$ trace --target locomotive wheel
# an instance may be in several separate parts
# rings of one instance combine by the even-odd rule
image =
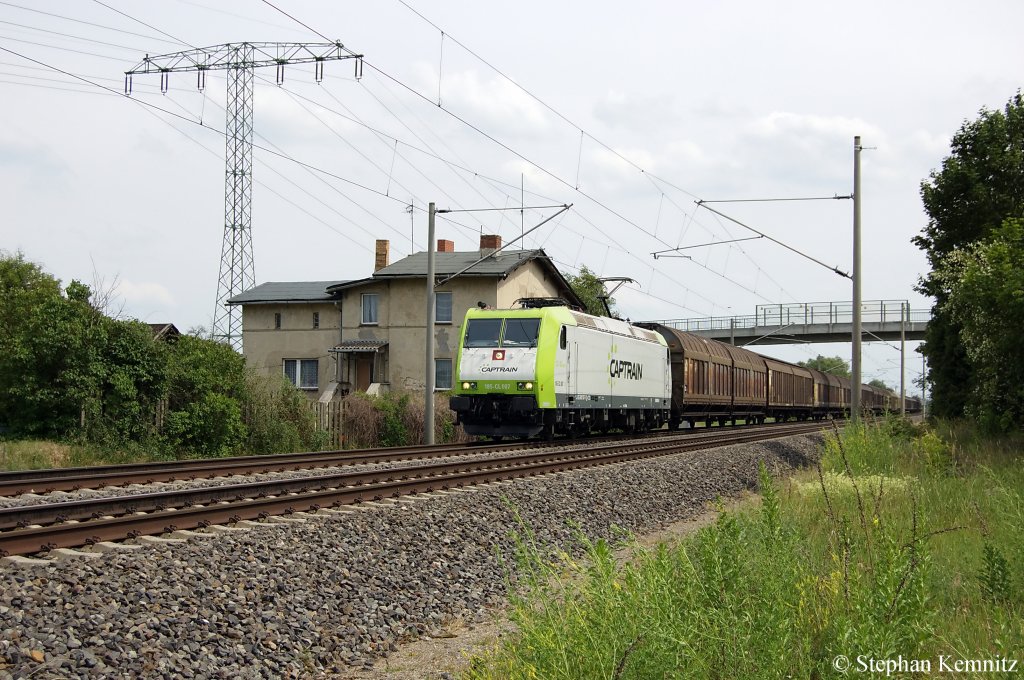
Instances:
[[[552,441],[554,438],[554,423],[544,423],[541,433],[541,437],[546,441]]]

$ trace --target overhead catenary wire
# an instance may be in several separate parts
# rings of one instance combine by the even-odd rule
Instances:
[[[576,189],[571,183],[517,151],[480,128],[439,103],[435,104],[431,99],[374,64],[364,59],[364,64],[383,77],[417,97],[437,108],[490,141],[529,164],[559,183],[573,190],[616,217],[665,245],[669,244],[633,220],[586,192]],[[305,24],[267,0],[262,1],[322,37],[326,38],[323,33]],[[642,168],[592,136],[587,135],[642,173],[649,174]],[[595,225],[593,225],[602,236],[612,242],[622,252],[632,255],[622,244]],[[704,268],[712,272],[729,282],[748,290],[745,286],[727,276],[705,266]],[[667,185],[691,196],[695,195],[664,179],[651,175]],[[585,133],[580,127],[574,124],[541,100],[543,106]],[[509,78],[479,56],[467,49],[472,54],[507,79]],[[517,87],[536,99],[533,95],[516,83]],[[455,42],[465,49],[463,45],[456,40]]]
[[[629,251],[619,240],[615,239],[609,239],[614,245],[613,249],[617,249],[619,252],[628,253],[629,253]],[[655,229],[655,230],[653,234],[649,231],[644,232],[647,233],[653,237],[658,239],[660,242],[661,240],[658,236],[658,229]],[[731,279],[727,276],[725,276],[716,272],[715,275],[720,276],[731,283],[737,283]],[[362,184],[358,183],[353,183],[355,186],[373,191],[373,189]],[[583,140],[584,136],[591,136],[581,129],[580,131],[581,137],[581,145]],[[691,212],[685,212],[682,214],[692,220],[693,218],[693,213]],[[483,176],[476,174],[478,173],[474,173],[474,177],[481,177]],[[713,269],[709,268],[706,265],[705,268],[709,271],[713,271]],[[592,235],[588,235],[585,237],[590,238],[594,238],[594,236]],[[401,201],[404,205],[406,199],[403,198]],[[385,197],[388,192],[385,190],[383,193]],[[615,262],[615,257],[614,256],[610,259]],[[204,126],[202,127],[207,127],[207,129],[214,129],[207,126]],[[650,178],[650,173],[646,173],[645,176],[649,176]],[[493,181],[497,182],[498,180],[489,179],[491,180],[489,181]],[[577,215],[577,219],[579,219],[580,215],[578,213]],[[269,5],[274,6],[272,3],[266,3]],[[592,221],[588,224],[595,225]],[[417,150],[418,152],[422,152],[422,150],[418,149]],[[601,143],[600,140],[594,140],[600,143]],[[317,168],[317,172],[321,171],[319,170],[321,169]],[[599,230],[595,229],[595,232],[599,232]],[[344,180],[344,178],[337,178],[340,179]],[[665,202],[667,203],[670,198]],[[310,28],[307,25],[306,28]],[[288,154],[284,154],[285,157]],[[330,173],[328,173],[328,176],[330,176]],[[767,276],[767,273],[765,273],[765,276]],[[280,152],[280,149],[277,150]],[[411,147],[409,148],[413,148],[415,147]],[[316,166],[312,166],[310,167],[314,167]],[[304,23],[303,26],[305,26]],[[660,194],[663,195],[665,194]],[[599,238],[598,241],[600,240]]]

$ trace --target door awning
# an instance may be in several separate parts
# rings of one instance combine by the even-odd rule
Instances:
[[[344,353],[356,353],[365,352],[372,353],[379,352],[388,345],[388,340],[347,340],[330,349],[329,352],[341,354]]]

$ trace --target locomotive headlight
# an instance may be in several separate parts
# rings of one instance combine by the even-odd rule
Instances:
[[[467,390],[469,390],[471,386],[469,382],[463,382],[462,385],[462,389]]]
[[[528,381],[528,382],[517,382],[517,388],[522,391],[528,391],[533,389],[533,383]]]

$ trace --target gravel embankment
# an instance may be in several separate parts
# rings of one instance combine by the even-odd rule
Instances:
[[[517,527],[516,512],[543,544],[571,547],[573,522],[590,538],[610,537],[614,525],[640,534],[702,512],[709,501],[755,487],[759,460],[781,474],[817,458],[821,436],[802,436],[576,472],[429,498],[413,503],[314,518],[304,522],[191,539],[180,545],[163,545],[39,567],[0,567],[0,677],[66,678],[71,677],[223,678],[342,677],[351,666],[367,666],[409,637],[430,632],[454,618],[481,620],[487,608],[504,602],[507,577],[498,554],[513,555],[509,532]]]

